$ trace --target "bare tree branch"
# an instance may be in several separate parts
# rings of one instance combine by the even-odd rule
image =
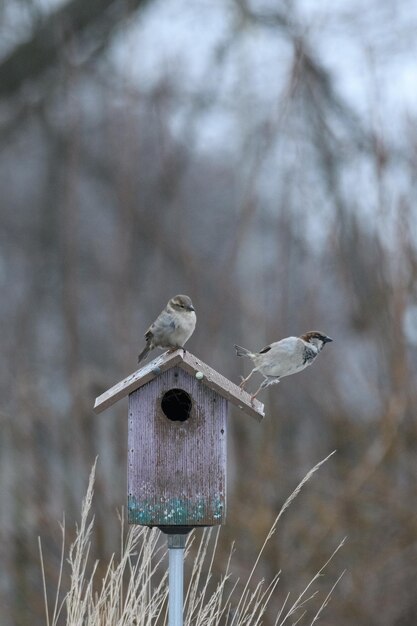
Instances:
[[[23,42],[12,51],[0,64],[0,98],[11,97],[29,80],[37,79],[46,71],[57,64],[65,52],[69,41],[82,43],[82,39],[94,31],[94,45],[99,47],[108,40],[115,27],[120,23],[120,19],[125,17],[146,4],[148,0],[132,0],[128,2],[121,3],[115,0],[72,0],[48,15],[44,21],[35,29],[29,41]],[[115,19],[115,13],[122,12],[119,19]]]

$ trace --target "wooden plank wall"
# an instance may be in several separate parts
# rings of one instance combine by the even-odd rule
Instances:
[[[174,367],[129,395],[128,464],[128,522],[149,525],[217,525],[225,522],[226,502],[226,433],[227,401],[218,394],[178,367]],[[174,388],[182,389],[191,396],[192,405],[189,419],[183,422],[169,420],[164,414],[161,407],[161,399],[167,391]]]

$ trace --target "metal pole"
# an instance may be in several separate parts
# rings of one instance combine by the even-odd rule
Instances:
[[[183,626],[183,599],[184,561],[184,551],[186,538],[186,534],[168,534],[168,541],[169,565],[168,581],[169,589],[169,615],[168,626]]]

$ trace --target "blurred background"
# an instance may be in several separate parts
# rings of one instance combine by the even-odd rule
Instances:
[[[338,450],[286,513],[261,563],[261,574],[267,577],[282,569],[276,606],[290,593],[299,593],[345,535],[349,538],[322,581],[327,590],[340,571],[347,569],[320,621],[324,625],[409,626],[417,624],[417,457],[416,453],[417,243],[416,197],[417,135],[417,4],[409,0],[330,1],[292,0],[8,0],[0,5],[0,317],[1,323],[0,398],[0,622],[4,626],[45,624],[37,537],[42,537],[48,587],[56,587],[60,548],[59,522],[64,512],[69,533],[73,530],[94,458],[99,454],[95,503],[96,531],[92,557],[104,561],[120,546],[117,512],[126,502],[126,401],[96,417],[91,410],[96,396],[135,370],[144,332],[173,294],[189,293],[197,309],[198,327],[187,348],[233,381],[249,371],[249,363],[235,358],[234,342],[256,350],[271,341],[315,329],[334,337],[314,366],[263,393],[267,418],[260,425],[232,410],[229,435],[230,454],[228,524],[222,529],[218,569],[222,572],[232,539],[238,541],[233,565],[237,576],[249,569],[282,503],[309,469],[332,450]],[[263,623],[272,625],[276,616],[270,610]]]

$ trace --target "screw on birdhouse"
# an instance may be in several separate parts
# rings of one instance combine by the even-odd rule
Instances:
[[[201,381],[204,377],[204,376],[203,372],[199,371],[197,371],[195,375],[196,379]]]
[[[155,375],[159,375],[161,372],[161,368],[158,366],[156,366],[152,368],[152,373]]]

